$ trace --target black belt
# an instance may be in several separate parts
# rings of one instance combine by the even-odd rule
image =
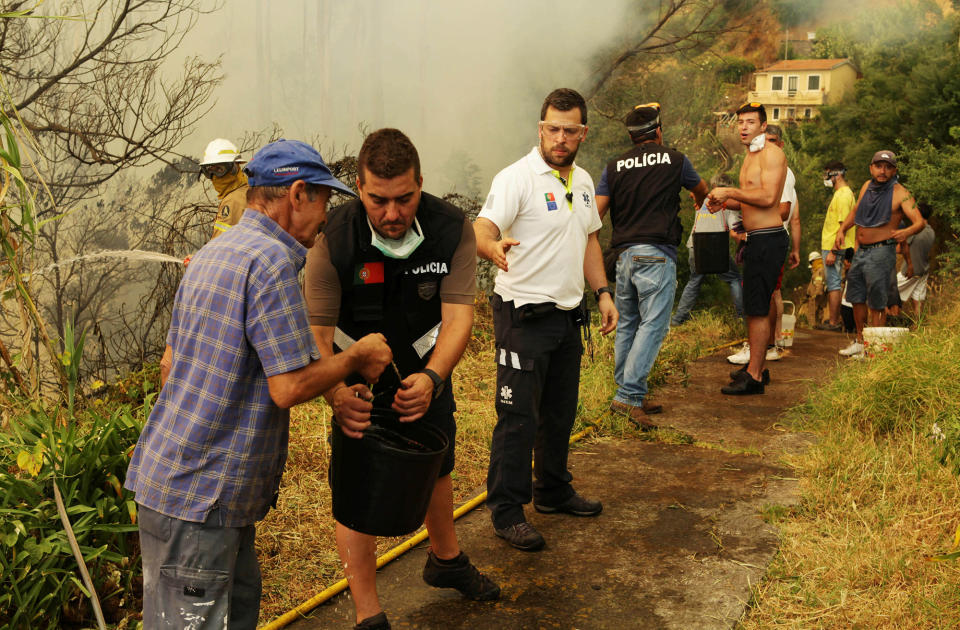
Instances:
[[[865,250],[888,245],[897,245],[897,240],[890,238],[883,241],[867,244],[861,244],[859,248]]]

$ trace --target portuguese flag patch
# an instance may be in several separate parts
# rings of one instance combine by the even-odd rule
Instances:
[[[356,265],[354,277],[354,284],[358,285],[365,284],[384,283],[384,262],[370,262]]]

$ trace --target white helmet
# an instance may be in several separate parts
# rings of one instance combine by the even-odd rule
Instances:
[[[811,251],[808,257],[808,262],[811,262],[818,259],[821,259],[822,257],[821,253],[816,251]]]
[[[207,144],[200,166],[223,163],[244,162],[241,158],[240,153],[235,144],[225,139],[217,138]]]

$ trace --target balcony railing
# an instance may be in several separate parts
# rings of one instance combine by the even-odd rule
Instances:
[[[750,91],[748,100],[753,101],[761,102],[767,105],[787,105],[791,106],[812,105],[823,105],[825,100],[825,92],[818,90],[812,90],[808,91],[804,90],[781,90],[777,91]]]

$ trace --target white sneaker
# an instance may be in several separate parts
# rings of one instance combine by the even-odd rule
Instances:
[[[847,347],[838,351],[840,355],[849,357],[863,354],[865,348],[863,344],[855,340],[854,339]]]
[[[750,360],[750,347],[747,341],[738,352],[727,357],[728,362],[738,365],[747,365]]]
[[[765,357],[765,361],[779,361],[782,357],[782,351],[779,346],[775,346],[767,349]]]

